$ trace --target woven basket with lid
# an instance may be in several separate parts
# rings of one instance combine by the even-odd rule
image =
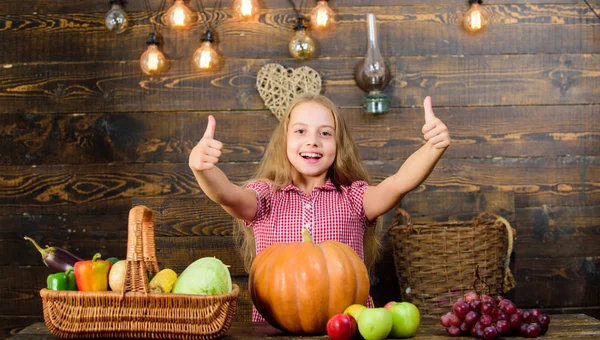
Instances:
[[[159,271],[155,248],[153,215],[151,210],[143,206],[136,206],[130,210],[127,251],[127,271],[122,293],[109,291],[103,292],[55,291],[43,288],[40,292],[42,298],[44,319],[49,331],[56,336],[63,338],[128,338],[151,339],[215,339],[223,336],[230,327],[236,311],[236,299],[239,294],[239,287],[234,284],[232,292],[221,295],[202,295],[159,293],[149,293],[147,272],[154,274]]]
[[[417,306],[424,317],[438,317],[450,311],[452,304],[468,290],[476,289],[483,293],[493,295],[501,294],[515,287],[515,282],[509,267],[515,232],[506,219],[491,213],[482,213],[470,221],[449,221],[418,225],[414,225],[409,214],[400,207],[388,232],[392,239],[394,261],[402,300],[410,302]],[[476,284],[474,288],[476,269],[485,286]],[[400,222],[404,216],[406,224]]]

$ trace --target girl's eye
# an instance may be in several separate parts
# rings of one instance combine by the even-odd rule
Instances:
[[[300,134],[304,133],[305,130],[303,129],[298,129],[296,130],[295,131],[295,132]]]
[[[321,134],[325,136],[332,136],[332,133],[331,133],[327,131],[323,131]]]

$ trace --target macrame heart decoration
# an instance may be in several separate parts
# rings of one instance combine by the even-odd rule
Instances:
[[[290,68],[286,68],[282,65],[273,63],[265,65],[258,71],[256,84],[259,93],[264,102],[266,107],[280,120],[282,119],[288,106],[294,98],[296,96],[303,93],[313,93],[318,94],[321,90],[321,78],[317,71],[309,67],[305,66],[296,69]]]

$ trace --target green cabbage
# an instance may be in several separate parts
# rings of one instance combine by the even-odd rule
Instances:
[[[187,294],[215,295],[228,293],[232,291],[232,285],[231,276],[227,266],[223,264],[220,260],[214,257],[206,257],[197,260],[188,266],[181,274],[177,280],[173,289],[172,293]]]

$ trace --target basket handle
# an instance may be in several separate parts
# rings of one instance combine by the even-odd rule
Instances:
[[[397,208],[395,216],[392,225],[401,225],[400,220],[403,216],[404,217],[406,221],[406,223],[410,231],[412,232],[413,228],[412,220],[410,214],[405,210],[401,208]]]
[[[159,270],[156,258],[154,232],[153,211],[145,206],[135,206],[130,210],[128,222],[128,229],[126,278],[123,283],[121,298],[123,298],[126,292],[142,292],[147,295],[149,293],[147,273],[156,274]]]
[[[496,220],[501,217],[500,216],[494,213],[490,212],[481,212],[473,219],[473,223],[474,227],[477,227],[482,221],[486,219],[491,219]]]
[[[495,218],[494,225],[498,225],[502,224],[506,227],[508,240],[508,247],[504,265],[505,271],[503,281],[503,291],[505,292],[515,287],[516,283],[513,275],[509,268],[510,262],[510,257],[513,250],[514,242],[516,231],[510,224],[506,219],[493,213],[487,212],[483,212],[478,215],[474,220],[474,226],[478,226],[481,221],[487,217]]]

